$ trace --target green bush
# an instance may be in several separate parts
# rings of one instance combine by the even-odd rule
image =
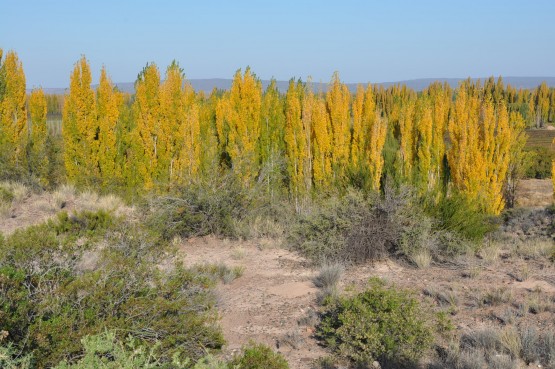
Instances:
[[[185,238],[193,236],[202,236],[211,234],[221,236],[236,237],[236,221],[242,219],[249,212],[250,200],[246,190],[231,177],[226,181],[213,186],[203,183],[189,185],[172,190],[170,195],[160,196],[152,199],[149,205],[150,215],[148,222],[150,227],[159,231],[164,239],[171,239],[177,235]]]
[[[532,148],[526,149],[528,158],[527,163],[527,168],[525,174],[525,178],[530,178],[543,179],[551,177],[552,167],[552,162],[555,158],[555,153],[551,152],[545,147],[530,147]]]
[[[33,368],[32,363],[32,357],[29,355],[21,356],[17,353],[12,344],[8,344],[6,345],[2,343],[4,337],[0,336],[0,368],[7,369],[29,369]],[[0,332],[1,336],[5,332]]]
[[[138,225],[124,224],[116,229],[109,226],[111,218],[100,212],[77,217],[82,221],[75,222],[64,216],[57,220],[15,232],[5,240],[0,252],[0,293],[4,298],[0,300],[0,328],[9,332],[8,340],[24,353],[32,353],[39,367],[50,367],[65,359],[78,357],[82,349],[79,343],[83,337],[100,333],[107,329],[116,329],[120,338],[130,336],[149,346],[158,344],[161,360],[169,361],[174,353],[196,360],[204,355],[206,349],[222,347],[223,339],[214,307],[216,300],[212,290],[216,277],[177,266],[169,271],[162,271],[158,267],[169,250],[167,245],[150,232]],[[89,238],[102,237],[102,248],[96,247],[93,242],[86,248],[81,247]],[[80,242],[70,242],[79,236]]]
[[[103,233],[113,225],[114,225],[115,221],[112,215],[108,212],[104,210],[100,210],[95,212],[89,211],[84,211],[70,215],[66,212],[60,212],[57,217],[57,221],[54,223],[57,234],[71,234],[78,237],[83,236],[91,237],[97,233]]]
[[[251,343],[244,347],[240,355],[233,358],[230,363],[230,369],[236,367],[242,369],[288,369],[289,367],[288,363],[282,355],[273,351],[270,347],[262,344]]]
[[[426,315],[416,300],[408,296],[406,291],[400,291],[390,288],[385,288],[383,282],[377,279],[371,279],[367,290],[352,297],[340,297],[335,301],[331,302],[323,314],[321,323],[317,328],[317,337],[327,346],[340,355],[356,363],[372,363],[375,359],[382,363],[395,363],[402,365],[415,362],[425,354],[433,342],[433,331],[426,320]]]
[[[479,210],[479,205],[475,202],[460,194],[455,193],[450,196],[443,199],[436,211],[438,221],[440,222],[439,227],[444,230],[458,234],[469,240],[475,241],[479,241],[488,233],[496,229],[497,225],[494,217],[485,214]]]
[[[177,355],[173,357],[171,361],[162,360],[157,351],[159,345],[155,344],[149,347],[142,344],[129,335],[125,341],[118,340],[116,332],[112,331],[106,331],[97,335],[84,337],[81,341],[83,349],[83,356],[73,363],[69,363],[64,360],[53,369],[93,369],[97,368],[110,369],[186,369],[228,369],[228,364],[224,361],[218,359],[211,355],[206,355],[194,363],[188,358],[180,360]]]
[[[6,203],[10,203],[12,202],[14,198],[14,194],[7,188],[3,186],[0,186],[0,203],[4,202]]]

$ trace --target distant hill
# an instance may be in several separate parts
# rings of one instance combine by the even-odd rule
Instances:
[[[456,87],[464,78],[422,78],[424,79],[402,80],[404,81],[372,83],[377,85],[381,85],[387,88],[396,84],[404,84],[408,87],[417,91],[421,91],[433,82],[438,81],[442,83],[446,82],[452,87]],[[509,84],[516,88],[535,88],[544,81],[551,87],[555,87],[555,77],[502,77],[505,85]],[[215,78],[213,79],[192,79],[188,80],[196,91],[203,91],[207,93],[211,92],[215,88],[225,90],[229,89],[233,79],[227,79]],[[134,93],[134,83],[129,82],[115,84],[122,91],[130,93]],[[68,88],[44,88],[45,93],[52,94],[63,94],[67,92]],[[328,84],[326,83],[312,82],[314,91],[326,91]],[[276,81],[278,89],[282,92],[286,92],[289,82],[287,81]],[[356,91],[358,83],[348,83],[347,86],[352,92]],[[264,89],[269,85],[270,80],[262,80],[262,84]],[[472,80],[485,80],[488,78],[474,78]],[[360,83],[365,85],[368,83]]]

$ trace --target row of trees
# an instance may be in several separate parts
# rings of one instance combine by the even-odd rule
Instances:
[[[385,177],[415,186],[424,197],[437,201],[449,190],[461,192],[488,213],[497,214],[504,208],[503,191],[510,178],[510,165],[517,165],[524,141],[524,120],[518,112],[509,113],[508,100],[497,95],[498,83],[491,88],[467,80],[454,92],[446,85],[434,84],[419,94],[403,86],[385,90],[362,85],[353,96],[335,73],[326,92],[314,93],[310,84],[292,80],[284,97],[273,82],[264,93],[259,79],[248,69],[236,72],[230,91],[212,93],[209,97],[193,92],[177,62],[169,65],[162,83],[158,68],[153,64],[147,66],[138,77],[134,99],[129,102],[127,114],[122,95],[115,90],[103,68],[96,95],[91,86],[91,75],[86,59],[82,58],[76,65],[71,77],[70,91],[64,106],[63,125],[66,170],[69,180],[76,182],[97,177],[104,182],[120,178],[124,184],[146,188],[186,183],[202,176],[211,176],[228,167],[247,187],[257,181],[266,182],[269,193],[286,187],[297,202],[315,191],[322,192],[350,182],[378,192]],[[385,152],[386,142],[391,152],[389,159]],[[122,114],[131,117],[123,120]]]
[[[195,92],[185,79],[182,69],[175,61],[167,68],[163,80],[155,63],[147,65],[138,76],[133,97],[119,92],[103,67],[96,92],[91,85],[91,72],[87,61],[83,56],[76,64],[71,76],[69,93],[65,98],[63,110],[63,157],[67,179],[74,183],[149,189],[185,184],[230,170],[248,187],[256,182],[264,183],[268,194],[287,193],[298,203],[311,194],[329,191],[339,186],[354,185],[379,192],[386,180],[413,185],[424,198],[436,203],[449,193],[458,192],[479,205],[482,211],[493,214],[500,213],[519,173],[526,136],[523,131],[534,110],[543,122],[549,122],[555,94],[543,84],[533,92],[505,87],[501,80],[488,79],[484,84],[467,80],[454,91],[446,84],[434,83],[419,94],[401,85],[386,89],[376,86],[359,86],[353,95],[335,73],[326,92],[315,92],[310,83],[291,80],[287,92],[282,95],[273,81],[264,92],[261,83],[249,68],[236,72],[230,91]],[[32,91],[27,110],[23,69],[14,52],[9,52],[1,66],[0,90],[2,105],[1,145],[12,165],[29,167],[39,178],[48,166],[44,152],[47,146],[46,113],[47,100],[41,90]],[[530,109],[523,111],[524,101]]]
[[[28,97],[26,93],[26,82],[23,67],[15,52],[9,51],[3,59],[3,52],[0,48],[0,162],[1,166],[0,171],[1,176],[11,176],[15,173],[27,172],[39,178],[46,185],[49,164],[47,158],[47,124],[46,120],[47,110],[46,96],[41,89],[33,90]]]

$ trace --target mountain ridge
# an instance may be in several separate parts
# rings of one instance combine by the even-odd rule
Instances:
[[[417,91],[421,91],[434,82],[447,83],[454,88],[462,81],[469,78],[419,78],[417,79],[404,80],[389,82],[379,82],[375,83],[371,82],[361,83],[345,83],[351,92],[356,91],[357,86],[361,85],[365,86],[369,83],[387,88],[393,85],[404,85]],[[546,82],[549,87],[555,87],[555,77],[532,77],[508,76],[502,77],[505,85],[509,84],[517,89],[521,88],[526,89],[535,88],[543,82]],[[203,91],[208,94],[215,88],[225,90],[229,89],[232,83],[232,79],[220,78],[207,78],[203,79],[187,79],[196,91]],[[121,82],[115,84],[119,90],[129,93],[134,93],[134,82]],[[61,88],[43,88],[44,92],[48,94],[67,94],[68,88]],[[320,82],[312,82],[313,90],[326,92],[328,83]],[[280,92],[285,92],[288,87],[289,81],[276,80],[276,84]],[[261,80],[264,90],[270,84],[271,80]],[[485,81],[490,77],[481,77],[479,78],[470,78],[472,81]],[[92,87],[96,88],[97,84]]]

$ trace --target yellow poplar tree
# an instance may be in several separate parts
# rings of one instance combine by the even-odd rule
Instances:
[[[259,159],[259,145],[262,92],[261,82],[251,72],[247,67],[243,76],[240,69],[235,74],[229,93],[225,95],[217,110],[218,133],[221,138],[227,136],[227,152],[230,157],[233,171],[245,184],[251,182],[259,173],[260,168]]]
[[[47,102],[42,88],[31,91],[29,99],[29,109],[31,124],[30,130],[29,161],[30,172],[36,174],[43,185],[48,185],[47,177],[48,167],[48,159],[46,151],[47,131]]]
[[[267,192],[272,196],[274,192],[274,189],[278,186],[281,179],[280,160],[284,151],[284,129],[285,123],[284,102],[279,93],[275,80],[273,79],[264,94],[262,102],[261,120],[260,149],[260,157],[263,175],[266,185]]]
[[[104,184],[106,184],[115,179],[121,177],[121,171],[116,160],[117,154],[117,150],[116,127],[118,123],[123,97],[121,93],[115,90],[111,80],[108,76],[104,66],[101,71],[99,85],[97,89],[97,115],[99,132],[98,133],[98,162],[101,178]]]
[[[372,125],[375,115],[376,106],[374,96],[371,85],[367,86],[366,90],[359,84],[352,106],[353,126],[351,150],[351,162],[355,167],[359,167],[361,163],[365,160],[366,142],[369,134],[368,130]]]
[[[69,93],[65,100],[62,119],[62,132],[64,144],[64,160],[68,181],[76,183],[83,183],[92,177],[98,177],[97,137],[98,131],[95,94],[91,86],[91,71],[84,55],[76,64],[70,78],[70,86]]]
[[[304,132],[304,127],[302,119],[302,106],[303,86],[300,81],[295,84],[294,79],[290,80],[288,89],[286,95],[285,128],[285,138],[287,161],[287,166],[289,177],[289,187],[292,195],[295,199],[297,210],[299,209],[299,201],[307,192],[305,177],[308,171],[306,168],[307,158],[311,155],[307,151],[306,132]]]
[[[416,104],[414,99],[404,99],[401,103],[398,120],[400,149],[399,149],[397,157],[397,171],[400,179],[407,181],[412,181],[415,150],[415,143],[414,118]]]
[[[309,76],[309,79],[305,85],[302,95],[301,111],[302,129],[305,136],[303,142],[305,145],[303,152],[305,153],[303,166],[304,174],[303,173],[305,191],[309,192],[312,188],[313,182],[313,153],[314,149],[313,140],[314,114],[316,102],[316,98],[312,87],[311,79]]]
[[[166,77],[160,89],[160,99],[161,121],[160,126],[158,164],[162,172],[163,177],[172,182],[182,182],[186,179],[190,180],[197,176],[200,165],[200,135],[199,110],[195,94],[190,84],[185,82],[183,71],[175,61],[167,68]]]
[[[380,188],[380,181],[384,164],[384,159],[382,154],[387,134],[387,122],[386,118],[382,117],[380,112],[376,110],[374,113],[375,115],[373,120],[369,121],[368,132],[368,136],[366,145],[366,163],[368,170],[371,188],[377,192]],[[369,112],[364,114],[366,115],[371,114]]]
[[[514,133],[509,123],[509,117],[504,100],[495,106],[489,93],[481,97],[477,86],[471,85],[467,82],[459,87],[454,107],[452,118],[449,123],[449,133],[452,146],[448,153],[449,165],[454,186],[472,201],[477,201],[483,211],[490,214],[499,214],[504,207],[503,196],[503,188],[510,160],[511,135]]]
[[[199,111],[200,136],[201,150],[201,162],[200,171],[203,176],[213,176],[216,174],[219,167],[220,152],[218,142],[218,137],[216,125],[216,108],[220,99],[216,89],[215,88],[207,98],[201,92],[198,97],[200,106]]]
[[[152,188],[159,176],[158,169],[158,151],[160,150],[159,143],[161,130],[160,125],[160,75],[158,69],[154,63],[146,66],[139,76],[135,86],[135,100],[133,105],[133,109],[136,125],[135,132],[137,168],[140,179],[143,183],[146,189]]]
[[[435,173],[432,162],[433,158],[434,150],[433,144],[434,140],[433,113],[428,98],[420,98],[417,103],[416,121],[417,143],[417,173],[416,178],[418,186],[424,193],[431,190],[434,184],[432,180]]]
[[[312,134],[314,138],[313,141],[313,175],[315,186],[319,189],[327,189],[331,184],[333,178],[332,165],[332,141],[333,137],[330,119],[327,113],[325,100],[321,97],[317,97],[314,102],[313,109],[313,130]]]
[[[183,101],[185,116],[184,124],[182,126],[180,132],[183,141],[178,163],[177,170],[184,179],[189,181],[198,178],[201,166],[201,136],[200,113],[200,109],[196,94],[190,84],[186,82],[183,93]]]
[[[8,162],[16,169],[20,170],[26,166],[26,149],[28,138],[28,132],[26,102],[26,83],[25,76],[22,64],[15,52],[9,51],[0,69],[1,76],[2,92],[0,103],[0,144],[7,155]]]
[[[348,164],[350,152],[350,103],[351,97],[347,86],[341,83],[337,72],[335,72],[330,83],[326,96],[327,111],[329,112],[333,135],[333,163],[334,173],[337,178],[343,178]]]

